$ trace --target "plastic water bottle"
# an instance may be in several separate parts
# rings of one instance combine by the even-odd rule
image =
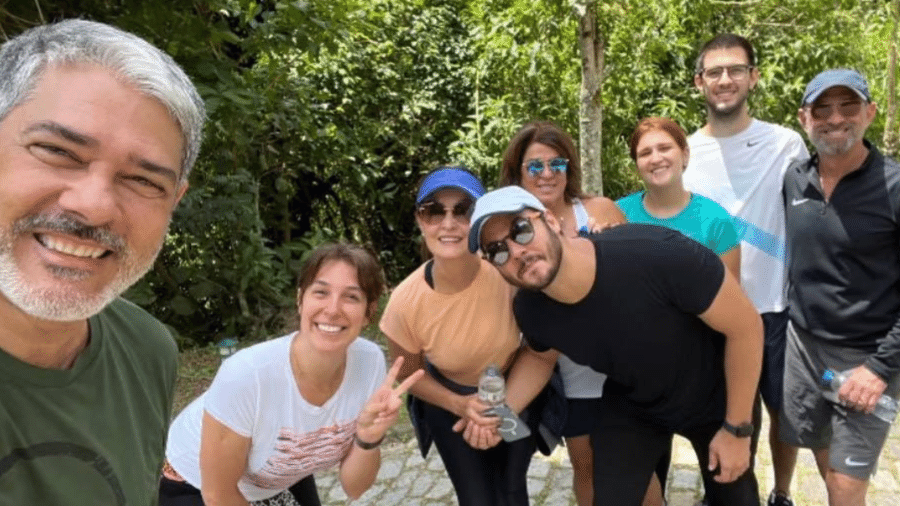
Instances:
[[[886,395],[882,395],[878,400],[872,413],[876,417],[888,423],[892,423],[896,417],[898,412],[898,401]],[[836,393],[849,376],[849,371],[841,372],[837,372],[830,370],[824,370],[821,380],[822,386]]]
[[[489,365],[481,375],[478,386],[478,395],[480,400],[492,407],[498,406],[505,403],[506,395],[505,381],[503,376],[499,369],[494,365]]]

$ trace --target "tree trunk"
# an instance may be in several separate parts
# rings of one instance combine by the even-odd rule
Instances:
[[[579,128],[579,140],[581,165],[583,174],[583,188],[586,192],[599,195],[603,194],[602,164],[601,160],[602,146],[602,123],[603,113],[601,98],[604,58],[604,41],[597,24],[596,1],[576,2],[575,10],[579,18],[579,39],[582,67],[582,81],[580,93]]]
[[[895,157],[900,156],[900,118],[898,113],[897,84],[898,60],[898,24],[900,24],[900,0],[893,0],[893,27],[889,49],[888,68],[886,88],[886,120],[883,141],[883,147],[885,152]]]

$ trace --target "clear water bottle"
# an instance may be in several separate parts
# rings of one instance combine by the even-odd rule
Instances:
[[[480,400],[492,407],[498,406],[505,403],[506,393],[505,380],[499,368],[492,364],[485,369],[480,378],[478,386],[478,395]]]
[[[898,410],[898,401],[886,395],[882,395],[878,400],[872,414],[878,418],[888,423],[892,423],[896,417]],[[836,393],[849,376],[849,371],[841,372],[837,372],[830,370],[824,370],[821,380],[822,386]]]

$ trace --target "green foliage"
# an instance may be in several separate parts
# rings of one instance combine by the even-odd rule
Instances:
[[[489,188],[495,184],[505,143],[522,124],[533,119],[550,119],[577,135],[581,68],[575,0],[305,0],[191,0],[180,2],[148,2],[137,0],[40,0],[0,3],[0,36],[10,36],[35,23],[76,16],[104,21],[141,35],[173,55],[197,84],[210,114],[204,145],[188,191],[176,213],[162,255],[152,271],[126,294],[180,332],[184,344],[208,344],[230,335],[249,342],[281,332],[291,319],[297,270],[304,254],[323,241],[344,240],[366,243],[379,253],[391,282],[396,283],[418,264],[418,234],[412,217],[415,188],[422,174],[440,164],[464,164],[478,172]],[[796,128],[796,110],[804,86],[819,70],[839,66],[856,67],[868,76],[877,101],[884,98],[890,5],[882,0],[756,0],[750,3],[718,0],[665,0],[641,3],[605,0],[596,5],[605,47],[605,72],[602,88],[604,193],[614,199],[638,188],[626,141],[638,119],[651,115],[671,116],[690,132],[704,124],[705,107],[693,84],[692,70],[699,46],[716,33],[730,31],[747,36],[757,48],[761,80],[750,101],[753,116]],[[869,138],[879,141],[884,122],[880,117],[869,130]]]

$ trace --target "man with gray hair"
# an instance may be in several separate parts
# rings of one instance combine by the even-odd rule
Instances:
[[[797,116],[816,152],[811,158],[793,163],[784,176],[784,200],[789,261],[789,316],[781,433],[791,444],[812,449],[826,485],[830,506],[861,506],[891,424],[871,414],[881,394],[896,398],[900,390],[900,257],[897,244],[900,237],[900,164],[883,154],[863,136],[878,112],[864,77],[852,69],[831,69],[818,74],[806,87]],[[837,392],[820,385],[825,369],[844,373],[846,378]]]
[[[0,46],[0,230],[0,496],[6,504],[60,504],[155,505],[174,386],[177,349],[168,329],[141,309],[118,297],[150,268],[160,250],[174,210],[186,190],[189,171],[198,155],[205,115],[203,103],[191,81],[170,57],[140,38],[107,25],[81,20],[69,20],[28,30]]]

